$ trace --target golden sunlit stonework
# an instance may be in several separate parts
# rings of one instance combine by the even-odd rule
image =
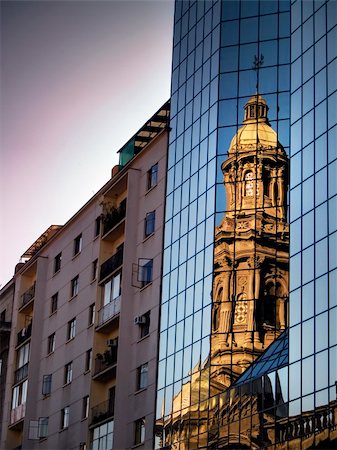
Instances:
[[[259,448],[258,440],[262,438],[259,415],[258,394],[262,387],[255,386],[254,394],[247,393],[244,404],[235,389],[229,388],[283,332],[287,326],[289,243],[289,227],[287,221],[288,158],[268,120],[268,107],[265,100],[257,93],[245,104],[243,125],[232,139],[228,152],[228,157],[221,165],[226,198],[226,210],[220,223],[215,230],[214,253],[214,272],[212,296],[212,326],[209,357],[193,369],[190,379],[173,399],[172,415],[157,422],[157,429],[161,438],[163,447],[177,450],[209,448]],[[283,403],[281,392],[278,399],[280,409]]]

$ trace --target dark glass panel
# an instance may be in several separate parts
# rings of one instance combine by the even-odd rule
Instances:
[[[239,34],[239,23],[238,19],[233,21],[227,22],[222,23],[221,28],[221,46],[235,45],[238,44]]]

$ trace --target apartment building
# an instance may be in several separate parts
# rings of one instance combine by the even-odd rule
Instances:
[[[51,226],[23,255],[21,264],[3,295],[14,294],[3,411],[1,449],[40,449],[130,448],[134,445],[152,442],[153,432],[160,288],[167,143],[167,128],[170,103],[166,103],[126,144],[120,151],[120,165],[113,168],[111,178],[64,226]]]

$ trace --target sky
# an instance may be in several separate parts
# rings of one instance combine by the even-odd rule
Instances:
[[[13,275],[15,266],[24,252],[51,224],[63,225],[110,177],[112,167],[119,162],[117,152],[160,107],[170,97],[170,82],[174,0],[120,0],[25,1],[2,0],[0,4],[1,11],[0,110],[0,285],[5,285]]]

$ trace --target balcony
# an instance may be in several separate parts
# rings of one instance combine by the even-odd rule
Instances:
[[[20,305],[19,309],[21,310],[33,300],[35,296],[35,289],[36,283],[34,283],[23,295],[22,293]]]
[[[96,423],[102,422],[114,416],[114,402],[111,400],[107,400],[103,402],[92,408],[91,413],[91,425],[98,424]]]
[[[32,327],[32,320],[26,327],[21,330],[20,331],[17,335],[17,346],[21,345],[22,344],[31,337]]]
[[[102,328],[116,318],[120,312],[121,300],[121,296],[119,296],[112,301],[106,305],[103,306],[98,312],[98,319],[96,327],[96,329],[100,329]]]
[[[14,382],[15,384],[20,382],[28,376],[28,363],[26,363],[26,364],[16,370],[14,374]]]
[[[25,416],[25,410],[26,404],[24,403],[20,405],[19,405],[11,410],[10,419],[10,427],[14,428],[20,420],[21,421]]]
[[[112,378],[116,376],[117,356],[117,345],[115,345],[110,347],[110,349],[105,350],[104,353],[99,353],[96,355],[94,369],[93,379],[99,381],[105,381]],[[117,344],[117,340],[112,340],[116,342]]]
[[[11,322],[4,321],[0,321],[0,334],[9,334],[11,330]]]
[[[126,214],[126,199],[124,199],[120,204],[118,208],[114,208],[109,212],[104,215],[103,216],[102,220],[103,226],[103,236],[113,229],[125,218]]]
[[[102,264],[100,270],[100,281],[101,281],[115,271],[118,267],[122,265],[123,261],[123,246],[120,246],[116,253]]]

